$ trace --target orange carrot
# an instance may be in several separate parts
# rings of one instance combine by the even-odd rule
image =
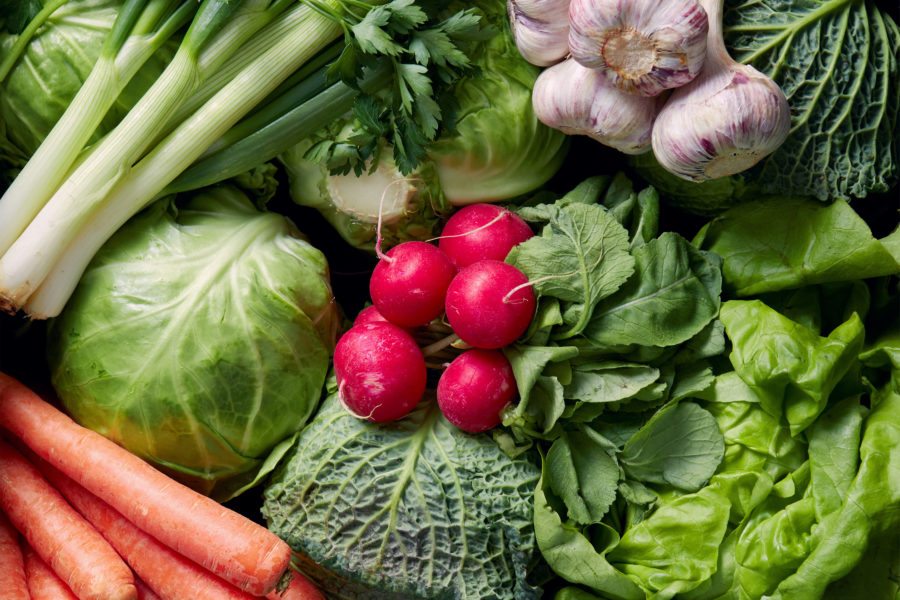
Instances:
[[[0,512],[0,568],[0,589],[4,593],[3,597],[7,600],[29,600],[30,598],[27,587],[23,555],[19,543],[17,531],[8,520],[4,513]]]
[[[0,439],[0,506],[16,529],[21,533],[35,551],[71,589],[80,600],[137,600],[131,570],[96,530],[64,500],[60,494],[41,474],[36,467],[14,448]]]
[[[163,600],[252,600],[253,597],[221,579],[211,572],[188,560],[135,526],[111,506],[41,459],[35,458],[36,463],[45,476],[82,515],[97,528],[127,562],[142,581]]]
[[[79,600],[68,586],[61,580],[40,556],[28,545],[27,541],[22,540],[22,551],[24,556],[28,590],[31,600]]]
[[[290,583],[285,591],[281,592],[274,591],[269,593],[266,597],[267,600],[325,600],[325,597],[315,584],[298,571],[291,569],[292,578]]]
[[[136,525],[169,547],[252,595],[263,596],[274,589],[289,568],[290,548],[285,542],[256,522],[175,481],[103,436],[79,425],[13,378],[0,373],[0,424],[55,467],[110,504]]]
[[[135,583],[138,593],[138,600],[161,600],[159,596],[143,582],[143,581],[136,577],[135,579]]]

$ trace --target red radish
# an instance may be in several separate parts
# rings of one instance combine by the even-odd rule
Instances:
[[[422,398],[426,384],[426,368],[424,356],[412,336],[402,328],[387,322],[373,322],[353,327],[342,336],[335,349],[334,364],[341,402],[353,415],[376,422],[384,422],[396,420],[408,414]]]
[[[374,305],[370,305],[361,310],[356,317],[353,323],[354,326],[374,322],[388,322],[386,318],[382,315]]]
[[[450,326],[460,339],[471,346],[490,349],[500,348],[513,342],[527,330],[535,311],[535,298],[526,276],[514,266],[495,260],[483,260],[462,269],[449,286],[446,297],[446,313]]]
[[[444,227],[439,242],[439,247],[447,254],[458,269],[462,269],[479,260],[487,259],[504,260],[513,247],[534,236],[530,227],[520,216],[505,208],[494,204],[481,203],[465,206],[451,216]]]
[[[475,348],[466,351],[453,360],[446,370],[442,373],[437,386],[437,401],[442,412],[449,421],[462,430],[474,433],[486,431],[500,424],[501,420],[500,412],[515,398],[517,389],[513,371],[508,360],[500,350],[490,350]]]
[[[371,298],[378,311],[390,322],[405,327],[414,327],[426,324],[438,317],[443,311],[444,299],[448,285],[456,273],[456,269],[446,254],[435,245],[419,241],[412,241],[399,244],[387,252],[376,266],[370,279],[369,288]]]

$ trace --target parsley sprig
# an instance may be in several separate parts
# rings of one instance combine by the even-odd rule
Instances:
[[[495,34],[476,8],[448,11],[446,1],[424,0],[393,0],[383,4],[354,0],[340,0],[340,10],[322,0],[304,0],[312,7],[340,23],[344,31],[344,49],[326,71],[330,82],[340,81],[360,91],[354,104],[353,115],[357,123],[352,136],[319,141],[308,153],[308,157],[326,165],[334,173],[361,172],[377,160],[378,140],[385,139],[393,148],[393,160],[404,175],[414,170],[426,154],[427,145],[452,125],[456,102],[451,93],[452,86],[461,76],[473,73],[476,69],[469,56],[472,45]],[[387,80],[376,78],[378,85],[366,85],[367,73],[387,72]]]

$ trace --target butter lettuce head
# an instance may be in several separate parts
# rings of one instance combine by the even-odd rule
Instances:
[[[281,442],[286,443],[303,427],[318,404],[339,322],[324,255],[304,240],[290,221],[281,215],[258,211],[242,193],[228,187],[205,189],[183,203],[161,201],[131,220],[99,251],[63,312],[49,327],[49,360],[53,385],[65,407],[78,422],[100,433],[196,489],[219,499],[231,498],[266,472],[265,462]]]

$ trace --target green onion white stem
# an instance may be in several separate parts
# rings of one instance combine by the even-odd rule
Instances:
[[[44,205],[65,177],[89,139],[121,92],[135,74],[166,40],[188,21],[197,7],[189,0],[176,7],[176,0],[130,0],[120,11],[98,59],[82,86],[61,117],[25,166],[0,199],[0,254],[5,253]]]
[[[148,153],[103,196],[98,203],[81,212],[77,220],[71,215],[65,215],[69,224],[80,223],[77,231],[67,237],[65,246],[56,238],[39,250],[44,260],[30,260],[22,271],[28,276],[38,272],[39,282],[23,300],[27,312],[33,316],[43,318],[58,314],[93,255],[116,230],[149,202],[206,150],[313,55],[339,36],[340,26],[304,5],[298,5],[308,13],[305,22],[250,64],[234,79],[225,86],[193,115],[182,123],[165,139]],[[0,269],[6,283],[16,280]],[[52,272],[54,277],[44,281]]]
[[[23,305],[44,279],[93,214],[107,202],[107,196],[120,187],[118,183],[136,168],[135,164],[149,148],[157,129],[170,119],[173,111],[196,90],[205,73],[211,73],[234,53],[254,34],[286,7],[284,2],[269,3],[262,0],[253,0],[240,5],[208,0],[201,7],[173,59],[147,92],[124,118],[66,178],[50,199],[0,259],[0,294],[12,308]],[[249,110],[251,100],[260,101],[259,94],[245,94],[243,90],[234,91],[233,81],[222,112]],[[198,144],[209,143],[209,137],[201,138],[189,131],[184,142],[166,142],[163,152],[173,153],[173,157],[191,153]],[[129,199],[128,206],[135,206],[124,220],[142,208],[177,172],[147,196],[152,185],[144,184],[139,197]],[[295,45],[288,54],[308,58],[319,46],[305,53],[297,51],[307,41],[296,37],[289,41]],[[219,135],[234,123],[226,118],[220,121],[212,117],[210,124]],[[334,23],[327,22],[327,36],[336,37]],[[295,9],[311,15],[315,12],[299,4]],[[252,87],[253,83],[239,77],[240,85]],[[270,59],[285,62],[285,57],[275,54]],[[268,76],[265,69],[254,71],[264,78]],[[133,191],[134,187],[125,185],[124,189]],[[308,29],[300,29],[306,35],[310,35]],[[180,155],[173,152],[172,147],[178,148]],[[296,68],[296,61],[287,64]]]

